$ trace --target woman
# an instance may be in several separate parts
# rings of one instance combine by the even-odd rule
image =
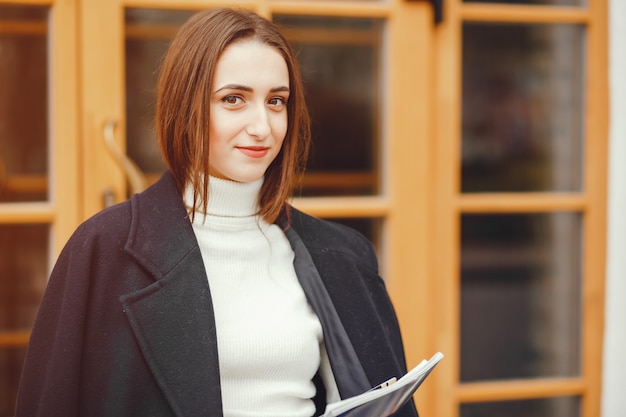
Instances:
[[[395,314],[377,270],[376,256],[369,242],[354,230],[300,213],[286,203],[294,181],[300,175],[308,150],[309,124],[300,78],[293,53],[275,25],[251,12],[220,9],[198,13],[185,23],[171,44],[162,64],[157,94],[157,135],[169,169],[153,187],[121,204],[101,212],[81,225],[66,245],[54,269],[33,330],[17,402],[16,416],[270,416],[307,417],[319,415],[328,402],[355,395],[406,371],[402,344]],[[412,401],[395,415],[417,416]]]

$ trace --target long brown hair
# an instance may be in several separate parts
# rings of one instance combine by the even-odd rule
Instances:
[[[267,169],[259,198],[260,209],[258,215],[271,224],[280,219],[290,222],[286,203],[296,182],[304,170],[310,142],[310,121],[304,98],[304,93],[295,55],[276,25],[251,11],[220,8],[198,12],[184,23],[172,41],[162,61],[157,90],[156,117],[156,129],[159,145],[181,195],[189,184],[194,190],[194,209],[201,208],[206,211],[209,194],[209,107],[215,67],[224,49],[235,41],[252,38],[277,49],[284,58],[289,71],[290,95],[287,103],[288,127],[281,151]]]

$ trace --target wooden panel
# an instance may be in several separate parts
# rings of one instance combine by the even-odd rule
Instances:
[[[390,6],[388,2],[383,2],[367,1],[363,2],[351,1],[327,1],[273,1],[269,3],[272,13],[306,15],[317,16],[321,15],[326,16],[349,16],[353,18],[384,18],[389,16],[390,10]]]
[[[532,398],[540,398],[564,396],[578,396],[585,393],[586,385],[583,380],[571,378],[564,378],[560,379],[548,379],[531,381],[527,380],[505,381],[474,383],[466,383],[459,386],[457,397],[459,401],[464,402],[505,401]]]
[[[310,197],[308,198],[298,198],[294,199],[293,203],[295,207],[312,215],[320,217],[383,217],[388,215],[390,211],[390,204],[388,199],[379,197]]]
[[[576,193],[497,193],[493,194],[489,193],[469,193],[460,195],[456,201],[456,204],[459,210],[465,213],[473,213],[496,212],[500,213],[523,212],[527,213],[536,212],[579,211],[583,211],[588,205],[588,200],[585,195]]]
[[[124,7],[133,8],[148,8],[168,10],[201,10],[213,7],[233,7],[233,0],[148,0],[129,0],[123,2]],[[259,4],[259,0],[239,0],[235,3],[237,7],[253,9]]]
[[[557,22],[561,23],[584,24],[589,22],[589,14],[586,9],[575,7],[555,7],[500,4],[502,5],[471,3],[466,3],[462,5],[461,14],[462,19],[466,21],[504,22],[535,23],[552,23]]]
[[[0,348],[11,347],[15,347],[26,346],[30,338],[30,331],[21,331],[17,332],[0,332]]]
[[[6,203],[0,204],[0,224],[16,224],[39,223],[50,223],[54,221],[55,217],[55,210],[52,204],[47,202],[37,202],[33,203]]]
[[[25,5],[29,5],[48,6],[53,4],[55,0],[2,0],[2,4],[8,4]]]
[[[50,176],[52,201],[54,205],[54,221],[51,242],[51,256],[55,258],[81,219],[80,205],[80,158],[78,94],[78,50],[77,0],[72,0],[56,1],[52,10],[51,24],[52,52],[50,68],[51,74],[51,107],[52,121],[50,130],[51,140],[51,172]]]
[[[436,70],[437,74],[433,105],[435,109],[436,131],[433,139],[435,148],[433,156],[435,164],[431,177],[435,183],[432,195],[434,206],[432,217],[433,229],[432,238],[433,256],[431,318],[435,323],[435,329],[431,335],[446,355],[438,370],[430,377],[436,385],[436,411],[432,414],[441,417],[458,417],[457,387],[460,367],[459,312],[459,291],[458,272],[460,267],[459,228],[459,214],[455,204],[460,185],[461,87],[461,38],[460,1],[451,0],[444,2],[444,19],[437,29],[436,36]]]
[[[124,48],[124,14],[122,4],[116,0],[111,0],[104,2],[96,0],[84,0],[80,15],[81,29],[81,68],[82,140],[83,160],[82,169],[84,197],[81,216],[88,217],[103,208],[103,193],[110,190],[114,195],[117,202],[125,199],[126,191],[124,175],[109,155],[103,139],[104,127],[108,120],[117,121],[116,140],[119,147],[125,150],[125,121],[123,60]]]
[[[383,143],[384,188],[391,202],[389,215],[386,220],[384,263],[384,275],[388,281],[388,288],[395,305],[403,335],[408,365],[412,367],[437,351],[447,352],[445,348],[437,344],[433,335],[436,331],[432,313],[432,255],[430,241],[432,230],[430,195],[432,191],[432,162],[431,158],[433,125],[433,109],[429,100],[434,80],[433,50],[433,18],[431,5],[425,2],[409,2],[395,1],[389,21],[389,49],[386,64],[388,91],[384,113],[389,116],[384,125],[384,137],[389,139]],[[435,386],[430,380],[419,389],[416,399],[421,415],[435,415]]]
[[[602,359],[604,331],[607,220],[606,216],[607,208],[609,113],[608,58],[608,6],[606,0],[588,0],[591,21],[587,29],[588,39],[587,71],[588,76],[585,88],[588,98],[585,110],[585,152],[586,162],[585,166],[584,189],[590,203],[586,212],[583,233],[585,237],[583,251],[583,315],[581,319],[583,332],[582,351],[582,373],[587,390],[582,399],[582,417],[594,417],[600,415],[602,390]]]

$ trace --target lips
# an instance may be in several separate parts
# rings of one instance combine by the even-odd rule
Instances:
[[[269,147],[255,146],[250,146],[246,147],[237,147],[237,149],[245,155],[254,158],[261,158],[265,156],[269,151]]]

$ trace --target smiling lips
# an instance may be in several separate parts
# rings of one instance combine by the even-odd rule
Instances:
[[[249,146],[245,147],[238,147],[236,148],[244,154],[244,155],[255,158],[261,158],[267,154],[269,150],[269,148],[268,147],[258,146]]]

